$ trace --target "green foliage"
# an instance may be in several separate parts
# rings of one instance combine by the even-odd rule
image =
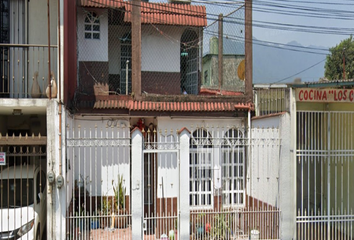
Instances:
[[[116,187],[113,187],[115,196],[115,208],[118,209],[122,209],[124,208],[124,204],[126,192],[125,186],[124,188],[123,183],[123,176],[121,175],[119,176],[118,177],[118,183]]]
[[[210,235],[210,239],[220,240],[224,240],[229,239],[231,231],[230,225],[232,225],[231,220],[232,220],[230,216],[226,214],[221,213],[216,215],[214,221],[213,220],[213,225],[211,228]]]
[[[336,80],[343,79],[343,55],[345,59],[345,75],[346,79],[354,79],[354,40],[351,35],[350,37],[342,41],[336,46],[329,49],[330,55],[327,56],[325,66],[325,77],[330,80]]]

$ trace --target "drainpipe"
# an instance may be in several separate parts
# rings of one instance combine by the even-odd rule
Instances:
[[[60,19],[61,21],[60,14],[60,0],[57,1],[58,14],[57,12],[58,24],[58,62],[59,60],[58,69],[58,91],[59,113],[58,111],[59,119],[59,175],[62,175],[62,109],[61,90],[61,38]]]
[[[50,46],[50,3],[49,5],[50,0],[47,0],[47,12],[48,30],[48,77],[49,95],[49,99],[51,99],[51,86],[51,63]]]
[[[251,164],[252,158],[251,139],[252,136],[251,131],[252,130],[251,125],[251,109],[249,109],[248,112],[247,122],[248,132],[248,157],[249,161],[247,161],[249,166],[245,166],[247,167],[245,168],[250,167],[250,173],[249,179],[250,185],[249,194],[248,198],[250,198],[252,189],[252,168],[250,166]],[[246,175],[245,183],[246,181],[246,187],[247,185],[247,177]],[[247,175],[247,173],[245,174]]]

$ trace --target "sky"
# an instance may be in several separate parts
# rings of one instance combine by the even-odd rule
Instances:
[[[253,31],[253,36],[259,40],[286,44],[294,40],[304,46],[308,46],[313,45],[328,48],[334,46],[344,39],[349,37],[349,30],[354,30],[354,0],[262,0],[253,0],[253,20],[254,24]],[[201,4],[206,6],[208,17],[208,23],[212,22],[212,19],[216,19],[219,13],[227,14],[238,7],[244,4],[244,0],[192,0],[192,4]],[[275,26],[276,28],[281,27],[289,29],[285,24],[295,25],[302,25],[307,26],[307,32],[288,30],[273,29],[269,28],[269,25]],[[327,34],[319,29],[310,30],[310,26],[333,29],[334,33]],[[168,2],[168,0],[150,0],[150,2]],[[323,33],[310,33],[315,30]],[[301,30],[301,26],[296,27]],[[347,28],[345,32],[343,28]],[[262,26],[256,26],[257,24]]]
[[[294,0],[290,1],[268,0],[253,0],[253,18],[254,22],[269,22],[321,27],[336,29],[336,32],[328,34],[324,33],[312,33],[271,29],[256,27],[253,28],[253,33],[255,38],[267,41],[283,43],[287,43],[293,41],[297,42],[304,46],[308,46],[312,45],[326,47],[332,47],[339,43],[340,41],[349,37],[348,31],[343,32],[344,28],[353,29],[354,25],[354,18],[346,15],[354,15],[354,1],[346,0],[334,0],[330,1],[326,0]],[[270,4],[280,6],[273,8],[272,12],[261,12],[272,8],[271,8]],[[292,11],[293,16],[289,14],[278,14],[281,12],[285,13],[287,11]],[[341,15],[344,15],[346,19],[339,19]],[[311,16],[300,16],[305,14]],[[347,9],[353,9],[352,11]]]
[[[292,68],[293,72],[289,72],[289,76],[301,77],[306,81],[315,81],[324,76],[324,60],[329,48],[335,46],[348,37],[354,32],[354,0],[253,0],[253,37],[257,40],[253,44],[267,45],[268,44],[286,44],[290,43],[301,44],[304,48],[295,48],[300,53],[312,54],[315,55],[316,62],[310,63],[305,63],[308,65],[297,65]],[[244,5],[244,0],[191,0],[193,4],[201,4],[206,6],[207,16],[209,25],[221,12],[225,15],[229,13],[240,6]],[[312,71],[306,71],[297,76],[296,74],[322,60],[321,64],[313,67]],[[234,32],[230,32],[231,36],[239,36],[241,30],[237,26]],[[203,32],[212,31],[217,31],[217,28],[207,27]],[[168,2],[168,0],[150,0],[150,2]],[[284,50],[284,57],[290,50]],[[206,40],[203,45],[209,45]],[[236,15],[235,19],[242,16]],[[289,49],[288,45],[283,48]],[[281,75],[278,79],[282,79]]]

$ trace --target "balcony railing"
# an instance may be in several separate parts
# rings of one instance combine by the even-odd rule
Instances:
[[[48,45],[20,44],[0,44],[0,98],[42,98],[46,97],[46,89],[48,85]],[[57,71],[57,46],[53,44],[50,48],[50,67],[54,77],[55,78]]]

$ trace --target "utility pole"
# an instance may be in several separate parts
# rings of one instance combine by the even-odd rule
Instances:
[[[218,70],[219,86],[219,90],[221,94],[222,83],[223,81],[223,14],[220,14],[218,18],[218,30],[219,28],[218,35],[219,36],[218,43]]]
[[[132,3],[132,58],[132,92],[137,100],[141,98],[141,0],[133,0]]]
[[[252,86],[253,78],[252,74],[253,66],[253,60],[252,39],[252,0],[245,0],[245,95],[247,99],[245,100],[248,102],[252,102],[253,100],[253,93]]]

